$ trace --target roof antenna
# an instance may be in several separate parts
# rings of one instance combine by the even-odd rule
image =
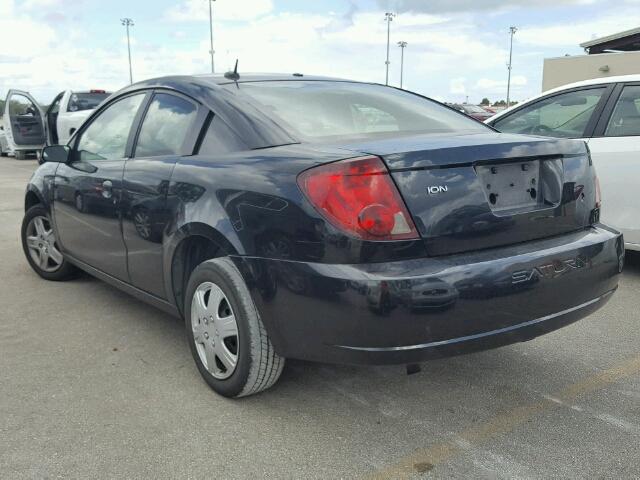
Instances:
[[[237,81],[240,77],[240,76],[237,71],[238,67],[238,59],[236,59],[235,66],[233,72],[229,71],[224,74],[225,78]]]

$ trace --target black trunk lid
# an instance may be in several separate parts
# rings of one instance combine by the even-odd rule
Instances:
[[[378,155],[385,161],[405,201],[430,254],[441,255],[519,243],[583,229],[593,222],[595,203],[595,175],[585,143],[580,141],[489,133],[483,134],[452,136],[417,136],[359,142],[340,147],[354,152]]]

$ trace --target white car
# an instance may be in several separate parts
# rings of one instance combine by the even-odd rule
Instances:
[[[640,212],[634,199],[640,180],[640,74],[582,81],[553,89],[497,114],[486,122],[501,132],[516,133],[544,136],[583,139],[589,146],[599,179],[603,197],[601,216],[602,221],[620,230],[624,235],[626,249],[640,250]]]
[[[0,117],[0,156],[4,157],[8,155],[9,153],[8,149],[8,145],[5,132],[4,131],[4,127],[2,117]]]
[[[27,153],[40,151],[45,144],[66,144],[75,131],[101,102],[111,94],[102,90],[74,91],[68,90],[58,94],[45,112],[37,101],[27,92],[16,90],[9,90],[6,100],[2,125],[6,140],[6,152],[15,155],[17,159],[24,159]]]

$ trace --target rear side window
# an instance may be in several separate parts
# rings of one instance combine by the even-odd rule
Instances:
[[[67,110],[71,112],[90,110],[94,109],[111,94],[104,92],[88,92],[86,93],[72,93],[69,102]]]
[[[493,126],[501,132],[538,135],[565,138],[579,138],[584,136],[586,128],[600,100],[606,89],[605,87],[596,87],[598,88],[567,92],[535,102],[495,122]]]
[[[135,152],[135,157],[146,157],[170,155],[181,155],[192,152],[183,152],[183,145],[197,114],[197,108],[195,104],[185,99],[170,94],[158,93],[154,97],[145,116],[139,135]]]
[[[618,100],[605,132],[605,136],[640,136],[640,86],[626,86]]]
[[[238,83],[227,87],[249,96],[251,101],[269,117],[277,117],[281,126],[295,137],[311,141],[340,137],[373,137],[394,134],[467,132],[474,133],[485,133],[489,131],[487,127],[436,102],[405,91],[379,85],[332,81],[269,81]]]
[[[208,128],[199,150],[199,154],[204,155],[212,155],[221,154],[244,150],[246,147],[237,135],[218,117],[214,116],[211,121]]]

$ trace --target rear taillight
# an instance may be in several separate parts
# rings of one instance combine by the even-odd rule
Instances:
[[[595,208],[598,209],[601,207],[602,201],[600,184],[598,176],[596,174],[595,179],[595,186],[596,190],[595,195]]]
[[[298,182],[301,189],[313,205],[334,226],[355,237],[371,241],[414,239],[419,238],[413,222],[401,197],[382,160],[378,157],[371,156],[350,159],[314,167],[299,175]]]

